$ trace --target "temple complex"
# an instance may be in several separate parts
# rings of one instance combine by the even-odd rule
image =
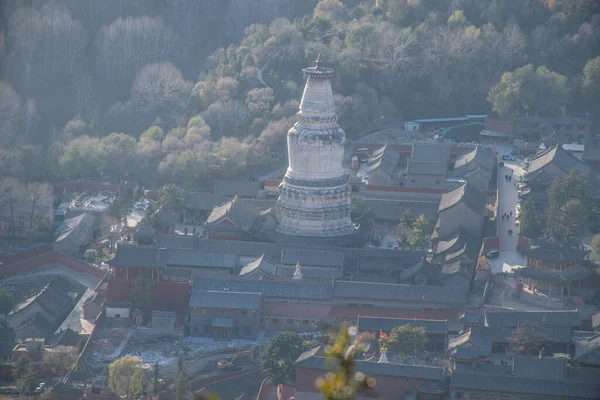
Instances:
[[[349,173],[342,168],[344,155],[345,133],[338,125],[330,80],[333,76],[335,70],[322,67],[320,56],[313,67],[305,68],[306,85],[297,115],[297,122],[289,131],[287,137],[289,166],[279,189],[279,197],[273,211],[277,221],[275,231],[278,236],[292,238],[307,237],[318,238],[351,239],[355,234],[356,229],[350,218],[351,208]]]

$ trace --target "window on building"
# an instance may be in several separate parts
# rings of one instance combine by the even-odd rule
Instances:
[[[114,316],[115,318],[119,318],[122,316],[119,314],[115,314]]]
[[[485,396],[485,400],[496,400],[496,395],[494,394],[486,394]]]
[[[464,398],[464,393],[460,392],[455,392],[454,397],[457,400],[463,400]]]
[[[511,400],[511,396],[507,395],[501,395],[500,400]]]
[[[287,322],[287,324],[293,324],[294,322],[294,320],[293,319],[289,319],[288,317]]]
[[[244,335],[246,336],[250,336],[252,335],[252,331],[251,327],[247,326],[245,326],[244,329]]]
[[[435,184],[440,184],[440,182],[441,181],[437,180],[436,179]]]
[[[307,319],[303,320],[303,324],[306,325],[310,324],[309,323],[309,320],[305,320]]]
[[[193,327],[193,332],[196,333],[197,333],[198,329],[198,328],[197,324],[194,324]]]
[[[278,323],[278,318],[271,318],[271,322],[274,323]]]
[[[210,325],[206,324],[204,326],[204,332],[205,334],[209,334],[211,332],[211,328]]]
[[[416,183],[416,179],[411,179],[411,183]]]
[[[478,400],[480,399],[480,395],[478,394],[470,394],[469,396],[469,400]]]
[[[245,310],[240,313],[243,315],[247,315],[247,310],[246,312]]]

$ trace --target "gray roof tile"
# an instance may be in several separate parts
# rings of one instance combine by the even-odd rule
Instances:
[[[462,202],[470,209],[476,213],[481,215],[483,214],[486,202],[483,194],[478,190],[474,188],[468,182],[449,192],[444,194],[443,193],[439,207],[438,212],[442,212],[449,209]]]
[[[360,299],[381,300],[416,303],[466,304],[467,294],[454,288],[449,288],[434,286],[423,286],[394,284],[336,281],[334,287],[334,297],[338,298],[353,299]]]
[[[485,315],[486,325],[490,327],[505,327],[516,328],[520,321],[536,321],[554,323],[568,324],[573,328],[582,326],[581,319],[577,310],[564,310],[542,311],[494,311],[488,310]]]
[[[260,182],[256,181],[215,181],[214,192],[216,194],[222,194],[226,196],[234,196],[238,195],[242,197],[257,197],[258,193],[260,189]]]
[[[370,376],[388,376],[443,381],[445,374],[445,368],[428,366],[423,366],[406,364],[386,363],[382,363],[359,360],[355,361],[356,370]],[[329,370],[336,365],[330,365],[336,361],[331,359],[314,355],[310,355],[306,358],[301,355],[299,359],[295,364],[297,368],[315,369],[324,371]],[[314,349],[307,351],[312,353]]]
[[[423,327],[427,333],[434,334],[446,334],[448,330],[447,320],[414,319],[406,318],[394,318],[359,316],[357,325],[360,331],[379,331],[390,332],[394,327],[403,326],[407,324],[414,327]]]
[[[311,266],[341,267],[344,263],[344,253],[339,251],[312,250],[288,249],[283,249],[281,253],[281,264],[293,265],[295,266],[298,262],[302,266],[306,265]]]
[[[407,169],[407,173],[413,175],[435,175],[442,176],[446,175],[447,165],[446,161],[420,161],[412,159],[409,159]]]
[[[213,308],[238,309],[243,309],[256,310],[260,309],[261,303],[261,293],[225,291],[209,291],[193,290],[191,294],[190,303],[190,307]]]
[[[413,146],[411,158],[416,161],[442,161],[447,162],[450,156],[451,147],[448,143],[425,142],[415,143],[414,142]]]
[[[466,390],[477,390],[500,393],[530,394],[544,396],[557,396],[572,399],[597,399],[600,392],[600,385],[591,383],[565,380],[532,378],[507,375],[478,373],[470,371],[460,371],[456,370],[453,374],[451,382],[451,388],[453,391]]]
[[[263,297],[268,298],[287,298],[311,300],[329,300],[332,296],[332,287],[331,283],[310,283],[299,281],[277,281],[230,279],[203,279],[194,281],[193,290],[214,291],[221,291],[225,289],[234,292],[243,292],[262,293]]]

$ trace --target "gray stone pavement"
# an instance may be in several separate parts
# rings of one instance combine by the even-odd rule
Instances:
[[[525,264],[525,259],[517,252],[518,232],[518,226],[516,222],[516,207],[518,203],[518,190],[516,186],[523,172],[518,161],[504,161],[505,165],[498,170],[498,214],[497,218],[498,234],[500,238],[500,257],[491,260],[493,274],[504,272],[511,272],[513,268],[523,267]],[[508,219],[502,220],[502,215],[506,213],[510,214],[511,210],[513,214]],[[510,182],[505,179],[505,175],[512,175],[512,179]],[[512,235],[507,234],[509,230],[512,230]]]

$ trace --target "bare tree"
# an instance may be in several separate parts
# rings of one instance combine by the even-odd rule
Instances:
[[[145,16],[140,18],[129,17],[125,19],[120,18],[109,25],[102,27],[98,32],[95,40],[96,64],[97,70],[108,83],[129,83],[146,64],[168,61],[178,54],[177,45],[177,36],[169,26],[159,17],[151,17]]]
[[[24,205],[26,212],[28,235],[31,236],[32,232],[48,219],[52,208],[51,202],[52,196],[52,188],[47,182],[34,182],[24,185],[23,190]]]
[[[274,94],[273,89],[269,88],[256,88],[249,91],[246,98],[246,104],[250,112],[258,114],[264,113],[270,110],[272,102],[274,101]]]
[[[23,198],[23,186],[16,178],[8,177],[1,180],[0,183],[0,210],[5,210],[1,212],[10,222],[10,227],[11,235],[14,236],[16,232],[17,222],[17,218],[19,211],[19,206],[22,202]]]
[[[76,361],[78,354],[76,348],[64,346],[58,346],[44,353],[44,361],[46,365],[56,376],[63,376],[72,368]]]
[[[0,146],[9,147],[14,144],[16,137],[16,131],[21,118],[22,111],[21,98],[17,92],[6,82],[0,82],[0,132],[3,132],[0,136]]]
[[[185,81],[180,71],[172,63],[148,64],[139,74],[133,84],[131,97],[133,102],[155,109],[166,106],[172,106],[182,103],[187,97],[192,87],[191,82]]]
[[[399,29],[392,25],[386,25],[382,30],[380,36],[380,41],[379,56],[389,65],[393,67],[398,67],[408,59],[408,52],[409,46],[415,42],[416,36],[410,28]]]

